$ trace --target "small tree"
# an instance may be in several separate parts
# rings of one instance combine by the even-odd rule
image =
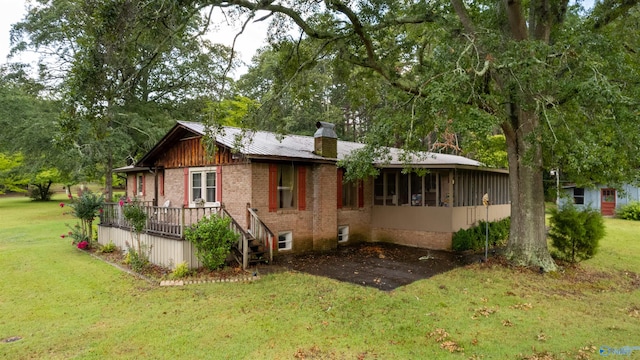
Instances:
[[[574,205],[570,205],[559,209],[552,210],[550,221],[551,228],[549,234],[553,245],[557,250],[556,256],[560,258],[573,263],[592,258],[596,254],[600,239],[605,236],[604,222],[600,213],[596,210],[591,209],[579,210]]]
[[[69,213],[80,220],[80,224],[75,226],[74,231],[68,234],[74,238],[74,244],[79,244],[86,241],[87,246],[92,243],[93,227],[93,221],[102,209],[104,202],[104,197],[93,193],[89,191],[85,191],[76,201],[74,201],[68,205],[73,210]],[[64,207],[64,203],[60,203],[60,207]]]
[[[140,235],[144,229],[148,218],[147,214],[141,205],[136,201],[124,204],[123,202],[120,203],[123,208],[123,212],[124,218],[128,221],[136,235],[135,237],[137,248],[138,254],[141,254],[141,250]]]
[[[214,270],[222,266],[230,252],[232,244],[238,240],[239,235],[230,228],[231,219],[212,215],[209,217],[205,217],[196,224],[185,230],[185,238],[193,244],[196,249],[196,255],[207,269]]]

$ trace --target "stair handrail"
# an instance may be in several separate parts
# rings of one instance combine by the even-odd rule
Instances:
[[[251,235],[236,221],[234,217],[229,214],[224,208],[221,208],[220,215],[222,218],[227,217],[231,219],[230,228],[232,230],[240,235],[240,239],[238,241],[238,246],[242,252],[242,263],[243,269],[247,270],[249,257],[248,251],[249,245],[248,246],[249,239]]]
[[[255,210],[250,207],[247,207],[248,214],[249,220],[249,224],[248,232],[256,239],[263,244],[269,249],[269,262],[273,262],[273,244],[274,234],[258,216]]]

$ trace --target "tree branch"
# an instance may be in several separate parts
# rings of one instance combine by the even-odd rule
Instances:
[[[527,29],[521,2],[520,0],[503,0],[504,2],[506,12],[510,31],[513,38],[519,41],[528,39]]]
[[[462,0],[451,0],[451,3],[456,13],[466,32],[471,35],[475,35],[476,32],[475,27],[469,16],[465,6]]]
[[[607,25],[626,13],[640,2],[640,0],[601,0],[603,1],[597,2],[591,14],[592,25],[594,29],[598,29]]]

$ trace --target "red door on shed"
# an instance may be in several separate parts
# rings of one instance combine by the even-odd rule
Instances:
[[[613,216],[615,211],[616,203],[616,189],[601,189],[601,212],[603,216]]]

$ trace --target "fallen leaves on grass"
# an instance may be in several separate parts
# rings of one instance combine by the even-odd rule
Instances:
[[[530,303],[523,303],[521,304],[517,304],[510,306],[511,309],[524,310],[528,310],[532,309],[532,304]]]
[[[512,327],[513,325],[513,323],[509,320],[507,319],[502,321],[502,325],[506,327]]]
[[[627,314],[631,317],[640,319],[640,307],[636,306],[638,305],[634,305],[626,309]]]
[[[484,307],[479,308],[474,310],[474,314],[471,318],[475,320],[481,316],[488,317],[492,314],[498,311],[495,309],[484,306]]]
[[[577,354],[575,357],[576,360],[587,360],[591,359],[591,355],[596,353],[597,349],[595,346],[591,345],[579,349]]]
[[[457,352],[462,352],[465,350],[459,344],[452,340],[449,340],[449,333],[447,333],[445,329],[437,328],[432,332],[427,335],[431,338],[435,337],[435,341],[440,344],[440,348],[449,351],[450,353]]]
[[[523,360],[554,360],[556,359],[551,353],[547,352],[540,352],[542,353],[537,353],[530,355],[524,355],[520,354],[519,358]]]

